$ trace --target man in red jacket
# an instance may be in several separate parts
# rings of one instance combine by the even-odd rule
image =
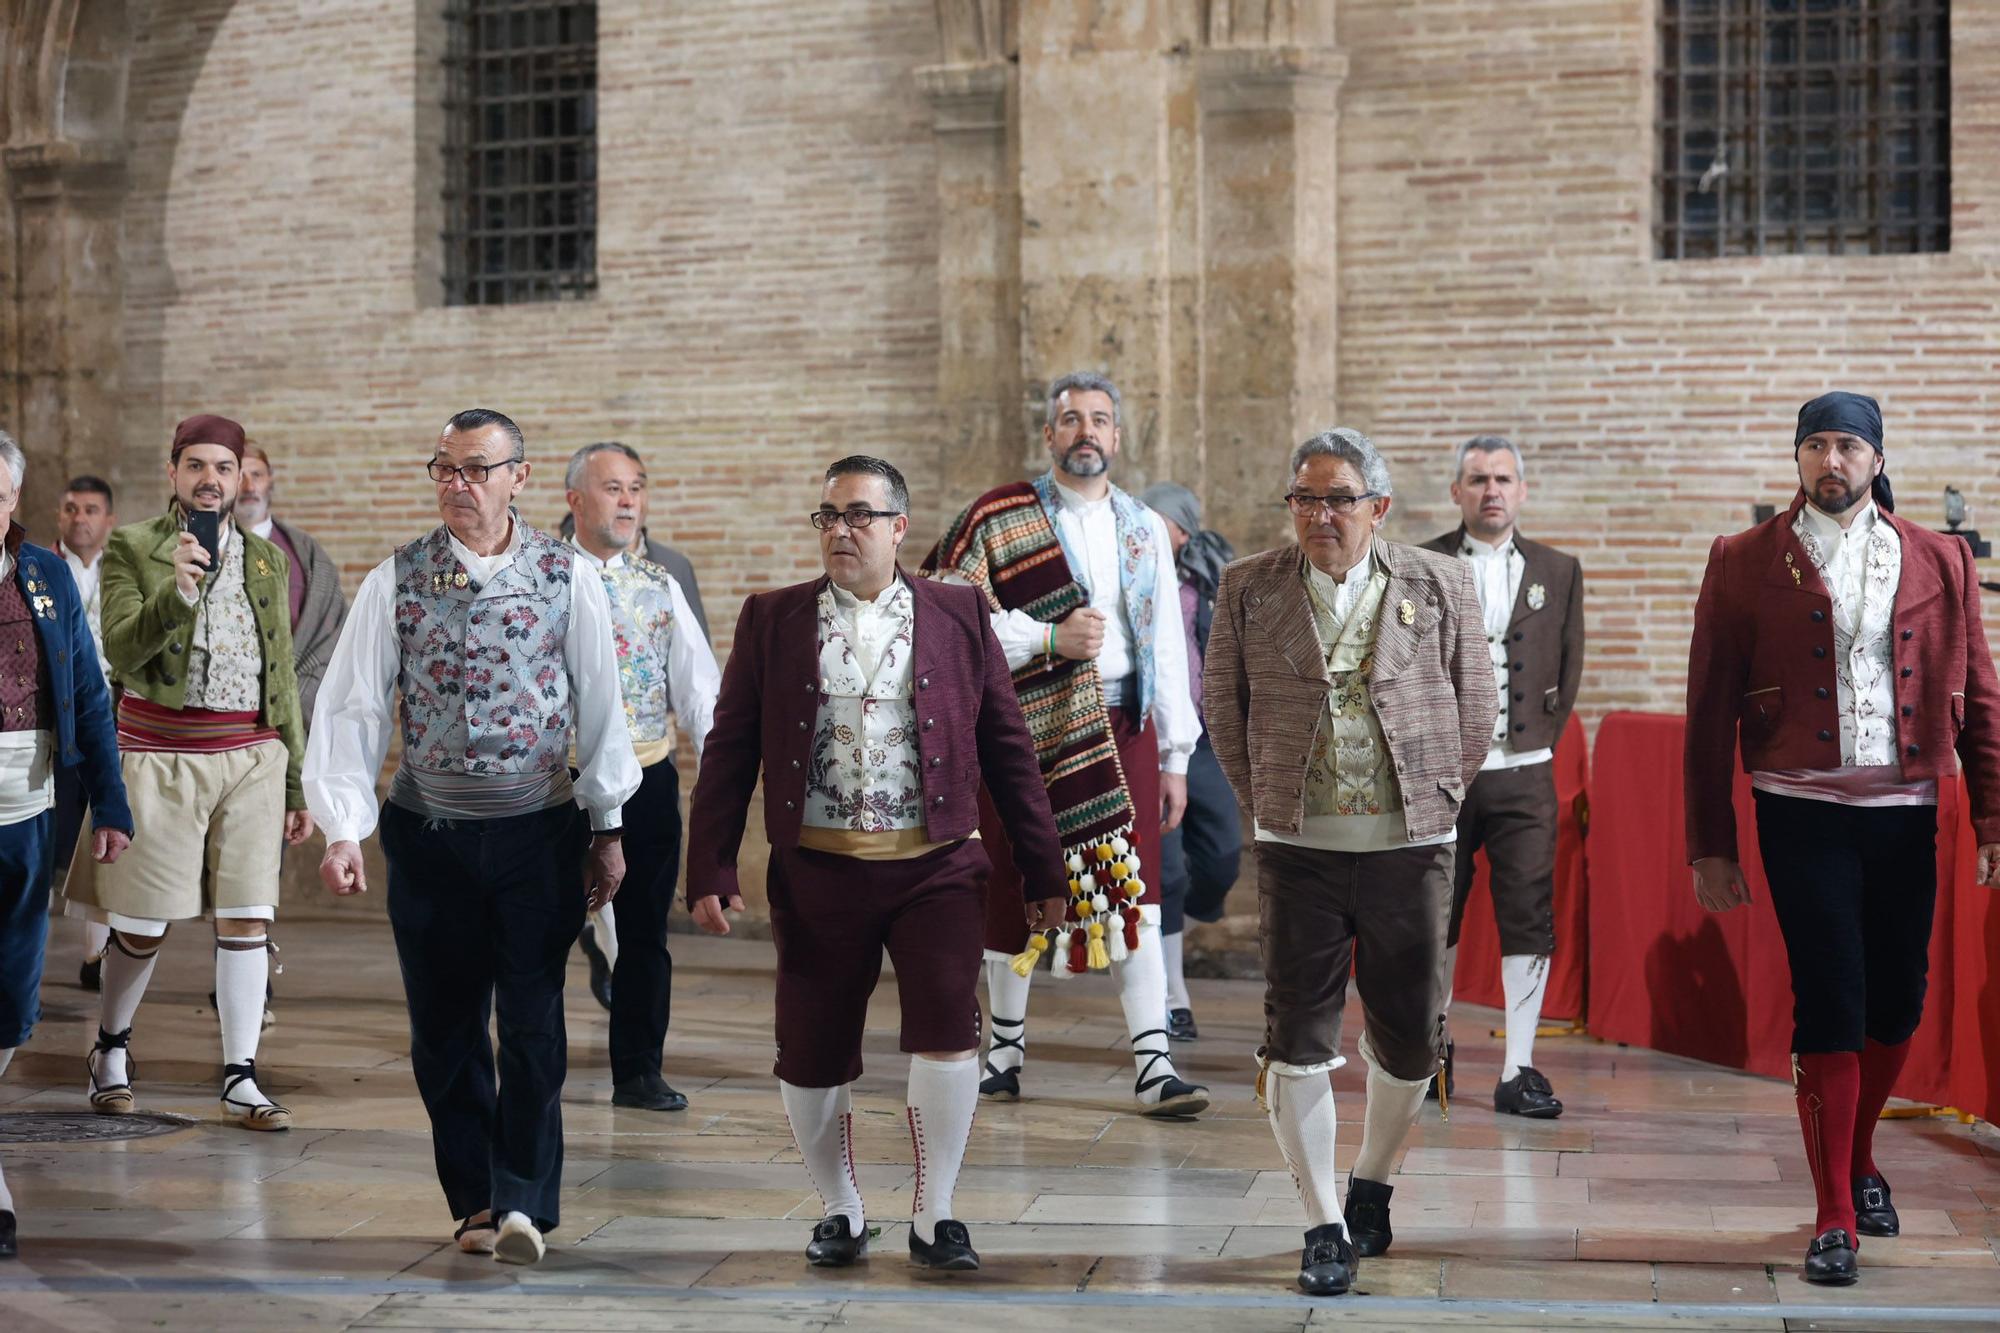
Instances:
[[[1816,1234],[1804,1260],[1807,1281],[1846,1285],[1857,1278],[1858,1235],[1896,1236],[1899,1226],[1887,1183],[1871,1158],[1873,1131],[1921,1018],[1934,905],[1937,783],[1960,757],[1978,841],[1978,882],[2000,879],[2000,690],[1981,622],[1976,574],[1967,544],[1894,517],[1877,402],[1862,395],[1834,391],[1803,405],[1794,440],[1801,489],[1787,513],[1713,545],[1698,603],[1690,655],[1685,766],[1687,840],[1697,898],[1710,911],[1726,911],[1750,899],[1737,858],[1731,754],[1739,728],[1743,763],[1752,776],[1760,850],[1793,977],[1796,1102],[1817,1198]]]
[[[741,910],[736,863],[749,800],[763,769],[765,828],[772,848],[767,883],[777,955],[777,1072],[790,1125],[825,1210],[806,1252],[814,1266],[845,1267],[865,1253],[867,1233],[852,1151],[850,1086],[862,1071],[862,1033],[885,946],[895,966],[902,1012],[902,1050],[911,1053],[907,1111],[918,1171],[909,1248],[918,1265],[954,1271],[979,1268],[965,1225],[950,1218],[953,1191],[979,1095],[977,998],[991,864],[976,833],[982,779],[1004,823],[1031,927],[1063,920],[1069,883],[1035,750],[982,592],[904,576],[895,559],[910,524],[908,491],[898,469],[878,459],[854,455],[830,466],[815,514],[826,576],[745,600],[708,735],[689,819],[688,896],[695,922],[710,933],[728,933],[725,910]]]

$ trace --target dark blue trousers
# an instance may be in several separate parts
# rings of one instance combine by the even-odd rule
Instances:
[[[454,1219],[485,1210],[522,1212],[544,1233],[556,1227],[563,1150],[560,1098],[566,1073],[567,1047],[562,1002],[566,957],[586,915],[582,868],[589,827],[567,803],[534,814],[485,820],[433,821],[390,803],[383,807],[380,836],[390,866],[387,903],[410,1013],[412,1070],[431,1121],[436,1169]],[[498,1063],[488,1026],[497,1017]]]
[[[52,864],[54,813],[46,810],[35,817],[0,827],[0,1050],[25,1044],[40,1015],[39,993],[48,927],[49,889]]]
[[[1187,774],[1188,804],[1181,827],[1161,839],[1162,933],[1171,934],[1183,931],[1185,916],[1208,922],[1221,920],[1225,896],[1238,878],[1242,846],[1241,817],[1236,798],[1204,733],[1191,757]]]

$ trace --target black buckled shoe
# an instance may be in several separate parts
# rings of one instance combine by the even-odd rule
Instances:
[[[1016,1101],[1021,1097],[1019,1073],[1018,1069],[999,1070],[989,1063],[986,1066],[987,1074],[980,1083],[980,1095],[985,1098]]]
[[[1858,1259],[1855,1239],[1846,1230],[1834,1228],[1821,1233],[1809,1246],[1804,1263],[1804,1277],[1807,1282],[1822,1285],[1850,1285],[1858,1278]]]
[[[1448,1040],[1446,1044],[1443,1071],[1442,1075],[1445,1097],[1450,1098],[1456,1097],[1454,1070],[1455,1054],[1455,1042]],[[1425,1092],[1425,1101],[1439,1101],[1438,1077],[1433,1077]]]
[[[968,1230],[962,1222],[942,1218],[934,1225],[934,1239],[929,1245],[920,1240],[913,1224],[909,1237],[909,1247],[913,1262],[922,1267],[946,1271],[977,1271],[980,1267],[980,1260],[970,1243]]]
[[[1307,1295],[1335,1296],[1347,1293],[1358,1273],[1358,1262],[1354,1248],[1338,1224],[1330,1223],[1306,1231],[1297,1284]]]
[[[1885,1180],[1878,1176],[1861,1176],[1853,1182],[1853,1200],[1856,1212],[1856,1229],[1861,1235],[1877,1237],[1894,1237],[1900,1234],[1899,1217],[1892,1203],[1890,1188]]]
[[[835,1268],[851,1266],[867,1252],[868,1233],[865,1226],[858,1235],[844,1213],[822,1219],[815,1227],[805,1253],[810,1266]]]
[[[1199,1034],[1191,1008],[1170,1009],[1167,1031],[1170,1041],[1191,1042],[1198,1039]]]
[[[687,1098],[667,1084],[659,1073],[652,1072],[636,1078],[614,1082],[613,1106],[664,1112],[682,1111],[688,1107]]]
[[[604,1010],[609,1011],[612,1007],[612,967],[607,957],[595,939],[595,928],[587,925],[578,938],[589,967],[589,991]]]
[[[101,992],[101,978],[102,962],[101,956],[87,959],[80,964],[78,981],[81,988],[91,992]]]
[[[1395,1187],[1351,1175],[1347,1197],[1343,1210],[1348,1235],[1356,1253],[1364,1258],[1383,1254],[1394,1240],[1390,1219],[1390,1200]]]
[[[1532,1066],[1521,1066],[1516,1076],[1497,1085],[1494,1094],[1494,1105],[1497,1112],[1530,1118],[1553,1119],[1562,1115],[1563,1105],[1555,1096],[1548,1079]]]
[[[15,1213],[10,1210],[0,1210],[0,1259],[18,1258],[17,1222]]]

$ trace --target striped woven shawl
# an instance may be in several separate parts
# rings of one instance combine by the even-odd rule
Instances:
[[[1076,852],[1132,830],[1134,818],[1095,663],[1039,655],[1012,675],[1035,746],[1064,851]],[[951,572],[982,588],[996,609],[1024,611],[1040,622],[1055,624],[1089,601],[1085,589],[1074,579],[1053,526],[1031,484],[1016,483],[988,491],[954,519],[919,571],[927,577]]]

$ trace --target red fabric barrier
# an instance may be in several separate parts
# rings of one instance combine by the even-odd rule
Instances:
[[[1747,776],[1738,773],[1734,790],[1742,864],[1752,897],[1750,906],[1719,915],[1703,911],[1694,898],[1685,852],[1682,758],[1683,717],[1617,712],[1598,727],[1591,768],[1589,1027],[1594,1035],[1775,1076],[1789,1077],[1792,1004],[1788,963],[1763,877]],[[1973,881],[1974,846],[1957,778],[1941,781],[1937,852],[1939,887],[1926,1013],[1896,1095],[1958,1107],[1992,1121],[2000,1110],[2000,1061],[1986,1035],[2000,1029],[2000,901]]]
[[[1584,844],[1584,821],[1588,805],[1590,750],[1582,721],[1574,719],[1564,729],[1553,758],[1560,818],[1558,827],[1554,906],[1556,945],[1542,1011],[1546,1019],[1569,1019],[1583,1016],[1586,990],[1588,897]],[[1500,947],[1494,921],[1487,859],[1483,850],[1475,857],[1475,878],[1461,931],[1453,988],[1454,999],[1498,1008],[1504,1003],[1500,969]]]

